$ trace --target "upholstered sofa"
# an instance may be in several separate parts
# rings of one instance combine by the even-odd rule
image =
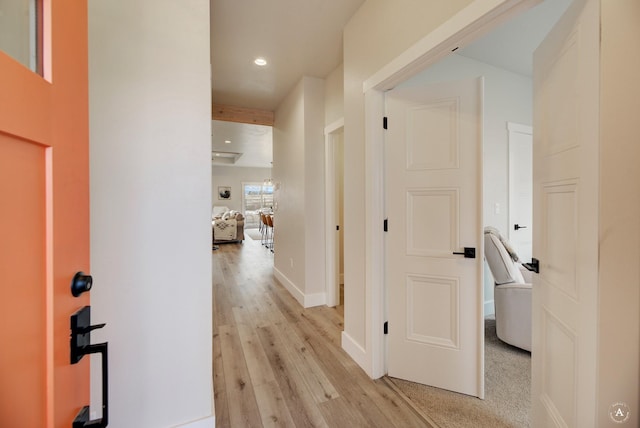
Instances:
[[[242,242],[244,239],[244,216],[239,211],[230,210],[226,207],[222,206],[217,206],[213,208],[212,215],[212,240],[213,244],[236,242]]]
[[[499,339],[509,344],[531,352],[532,332],[532,296],[531,273],[524,268],[519,261],[517,256],[505,238],[495,228],[487,227],[484,232],[484,238],[485,258],[495,281],[494,293],[496,332]]]

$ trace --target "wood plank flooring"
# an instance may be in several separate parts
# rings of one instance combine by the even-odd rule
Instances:
[[[213,362],[216,427],[429,427],[433,426],[384,380],[371,380],[340,347],[343,318],[343,306],[335,308],[321,307],[303,309],[273,276],[273,254],[255,241],[248,239],[242,244],[222,244],[213,253],[213,296],[214,311]]]

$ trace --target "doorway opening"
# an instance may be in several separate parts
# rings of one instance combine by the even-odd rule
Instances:
[[[265,179],[265,182],[242,182],[242,210],[245,220],[245,229],[260,229],[261,225],[260,213],[273,210],[273,206],[274,202],[273,197],[274,186],[270,179]]]
[[[507,68],[489,55],[498,52],[507,58],[514,59],[501,48],[484,49],[478,39],[478,44],[463,48],[431,65],[424,72],[409,79],[403,78],[401,71],[391,76],[373,76],[365,85],[367,104],[366,118],[375,117],[377,112],[383,112],[385,107],[383,95],[385,90],[403,85],[420,84],[431,81],[448,81],[470,77],[485,76],[485,114],[497,115],[491,119],[493,126],[487,126],[487,116],[483,122],[485,147],[483,158],[484,171],[483,226],[494,224],[508,236],[510,224],[509,214],[508,155],[508,122],[532,124],[532,110],[531,67],[528,73]],[[385,337],[375,332],[375,322],[386,318],[386,296],[387,290],[378,278],[384,278],[385,270],[378,267],[376,261],[386,261],[384,254],[374,251],[367,256],[371,267],[369,271],[374,298],[371,331],[372,344],[380,343],[373,355],[372,368],[373,373],[386,373]],[[503,26],[515,28],[523,35],[523,28],[534,28],[543,30],[536,42],[530,35],[526,40],[533,45],[525,52],[530,64],[533,50],[569,5],[571,0],[560,2],[547,1],[528,11],[533,12],[557,8],[554,13],[544,12],[551,15],[547,25],[529,24],[525,27],[514,18]],[[367,130],[371,129],[371,138],[368,138],[367,149],[373,154],[368,157],[377,165],[368,164],[373,168],[380,165],[379,155],[383,150],[383,137],[374,128],[374,124],[368,122]],[[490,275],[484,274],[484,300],[479,303],[486,315],[491,315],[493,304],[493,280]],[[366,207],[373,210],[371,223],[375,225],[378,219],[382,220],[386,209],[383,203],[372,198]],[[485,37],[489,41],[494,40],[513,42],[514,38],[496,32]],[[522,104],[520,113],[515,114],[509,107],[515,100]],[[371,228],[372,241],[385,239],[380,233]],[[376,309],[383,315],[381,319],[376,317]],[[373,180],[385,179],[374,174]],[[487,151],[486,141],[493,143]],[[503,79],[507,74],[512,75],[510,79]],[[478,333],[484,333],[484,325]],[[529,7],[536,2],[528,2]],[[523,19],[527,13],[517,18]],[[489,90],[497,92],[489,95]],[[488,79],[491,72],[494,77]],[[517,94],[513,88],[519,88]]]
[[[211,179],[212,193],[212,216],[229,212],[243,226],[238,226],[243,232],[244,241],[254,241],[261,244],[265,241],[262,226],[260,212],[271,212],[275,208],[274,197],[275,188],[272,177],[273,149],[273,128],[269,125],[219,120],[212,120],[212,175]]]

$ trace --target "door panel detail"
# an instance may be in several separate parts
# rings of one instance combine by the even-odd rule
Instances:
[[[575,300],[579,299],[576,278],[576,265],[578,248],[576,246],[578,241],[576,225],[578,224],[578,210],[577,206],[578,190],[578,183],[559,184],[551,184],[543,186],[543,196],[542,203],[544,215],[543,220],[543,244],[546,251],[546,259],[544,263],[543,279],[560,290],[566,293]]]
[[[422,275],[408,275],[407,280],[407,328],[407,339],[423,343],[455,349],[459,349],[459,282],[458,278],[439,277]]]
[[[544,73],[544,78],[548,85],[542,98],[544,106],[542,123],[544,135],[555,134],[557,138],[547,138],[543,140],[545,155],[556,154],[575,147],[579,146],[579,122],[577,105],[573,103],[562,103],[554,102],[554,95],[560,93],[567,93],[574,97],[577,92],[575,77],[579,74],[577,67],[578,63],[577,59],[578,55],[577,33],[573,32],[569,37],[564,48],[558,54]]]
[[[459,168],[459,143],[458,138],[459,116],[459,100],[455,98],[449,98],[407,110],[407,170],[431,170]]]
[[[566,391],[565,385],[575,385],[576,375],[576,335],[549,311],[545,309],[543,322],[545,333],[545,341],[543,345],[545,360],[545,375],[543,379],[542,401],[550,414],[554,416],[554,420],[562,420],[569,426],[575,426],[576,397],[575,390]]]
[[[0,134],[0,171],[12,178],[0,181],[0,240],[0,275],[3,290],[0,299],[0,327],[0,340],[4,345],[0,353],[0,383],[3,391],[0,395],[0,426],[46,426],[47,384],[47,363],[46,356],[50,355],[48,331],[46,327],[48,307],[48,283],[45,269],[47,256],[46,251],[46,186],[45,148],[41,146]]]
[[[407,255],[442,257],[451,257],[452,251],[459,247],[459,189],[410,189],[407,193]],[[435,223],[438,227],[434,228]]]

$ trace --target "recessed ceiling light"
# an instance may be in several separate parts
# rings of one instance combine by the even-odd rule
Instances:
[[[254,63],[259,66],[266,66],[267,64],[267,63],[266,59],[262,58],[263,57],[259,57],[254,60]]]
[[[231,141],[229,140],[225,140],[224,143],[227,144],[231,144]]]
[[[212,158],[213,162],[217,163],[221,163],[234,164],[242,155],[242,153],[234,152],[213,151],[212,154]]]

